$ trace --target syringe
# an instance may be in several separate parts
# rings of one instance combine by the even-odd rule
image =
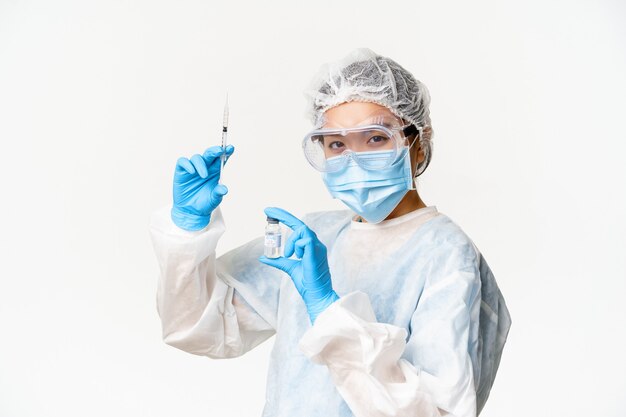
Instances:
[[[225,152],[227,144],[228,122],[229,111],[228,106],[228,94],[226,94],[226,101],[224,109],[223,120],[222,141],[221,145],[224,152],[220,158],[220,174],[218,182],[220,185],[225,161],[226,157]]]

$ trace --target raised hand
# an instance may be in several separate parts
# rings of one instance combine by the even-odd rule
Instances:
[[[220,175],[220,158],[224,151],[221,146],[214,146],[209,148],[201,155],[197,154],[188,159],[183,157],[179,158],[176,165],[173,183],[173,206],[171,212],[171,217],[174,223],[180,228],[191,231],[203,229],[209,222],[211,214],[221,202],[224,196],[228,191],[227,187],[218,183]],[[226,162],[235,150],[232,145],[228,145],[225,150]]]

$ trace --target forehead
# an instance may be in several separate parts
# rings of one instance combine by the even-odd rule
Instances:
[[[374,103],[356,102],[343,103],[324,112],[324,127],[328,128],[333,127],[348,127],[361,125],[371,123],[378,123],[387,122],[384,124],[397,122],[399,118],[393,114],[390,110],[383,106]]]

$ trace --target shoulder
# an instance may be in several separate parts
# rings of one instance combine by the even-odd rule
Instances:
[[[439,259],[455,260],[460,263],[465,264],[472,264],[477,266],[482,255],[472,240],[458,224],[445,214],[439,212],[439,215],[424,224],[418,231],[417,236],[421,243],[430,248],[432,256]]]

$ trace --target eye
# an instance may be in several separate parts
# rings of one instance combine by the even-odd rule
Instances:
[[[380,135],[376,135],[369,138],[368,143],[370,145],[380,145],[384,144],[389,140],[387,137]]]
[[[342,148],[345,147],[344,143],[339,141],[335,141],[330,143],[329,143],[328,147],[333,150],[337,150]]]

